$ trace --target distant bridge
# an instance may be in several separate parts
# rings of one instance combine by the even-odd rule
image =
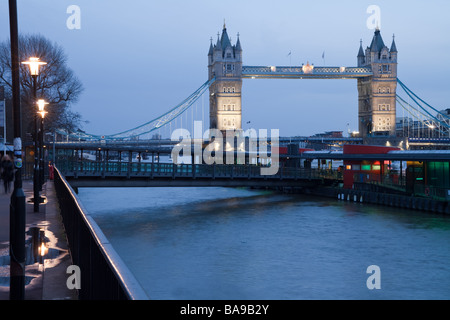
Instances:
[[[312,187],[318,185],[329,185],[341,180],[337,172],[331,173],[314,169],[298,168],[288,168],[281,165],[276,175],[261,175],[261,166],[254,165],[200,164],[180,164],[149,162],[90,161],[65,161],[59,160],[57,167],[73,188],[84,187],[263,187]]]
[[[372,76],[373,74],[371,67],[316,67],[312,70],[308,72],[305,66],[242,66],[242,78],[253,79],[257,78],[270,79],[354,79]]]

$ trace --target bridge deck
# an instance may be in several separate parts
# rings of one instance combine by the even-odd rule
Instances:
[[[364,77],[368,77],[373,75],[371,68],[365,67],[322,67],[306,68],[306,66],[250,66],[242,66],[242,78],[252,78],[295,79],[355,79]]]
[[[290,168],[280,167],[276,175],[261,175],[261,166],[249,165],[225,165],[185,164],[177,165],[169,163],[110,162],[94,161],[87,161],[67,162],[59,161],[58,168],[73,187],[163,187],[186,186],[225,186],[229,187],[250,186],[266,187],[297,186],[309,186],[322,183],[326,180],[332,182],[341,179],[337,172],[330,172],[301,168]]]

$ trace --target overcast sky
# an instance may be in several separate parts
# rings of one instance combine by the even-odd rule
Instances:
[[[386,45],[390,47],[394,33],[398,52],[398,77],[419,96],[438,109],[449,108],[450,76],[450,0],[412,1],[299,1],[229,0],[225,1],[205,0],[166,0],[162,1],[144,0],[70,0],[19,0],[18,5],[19,33],[39,33],[60,44],[69,56],[69,65],[82,82],[85,88],[80,101],[71,107],[88,121],[83,130],[95,134],[111,134],[135,127],[160,115],[176,105],[207,80],[207,55],[211,37],[216,40],[225,18],[228,33],[234,45],[238,31],[243,49],[243,65],[300,65],[308,61],[316,65],[343,66],[356,66],[359,43],[362,38],[364,48],[369,45],[374,31],[367,27],[367,21],[371,14],[366,12],[369,5],[378,5],[381,10],[381,33]],[[356,80],[256,80],[244,80],[242,98],[244,128],[278,128],[282,136],[305,135],[334,130],[347,132],[347,122],[351,130],[357,130],[357,93]],[[1,1],[0,6],[0,40],[9,39],[8,1]],[[80,7],[80,29],[68,29],[66,22],[70,15],[66,10],[71,4]]]

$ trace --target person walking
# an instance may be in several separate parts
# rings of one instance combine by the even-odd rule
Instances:
[[[3,180],[4,185],[5,193],[9,193],[10,189],[11,182],[13,181],[14,175],[14,171],[13,164],[9,156],[5,155],[2,160],[1,163],[2,169],[1,176]]]

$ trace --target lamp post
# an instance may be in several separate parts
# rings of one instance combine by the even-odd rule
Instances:
[[[14,158],[15,175],[14,182],[14,188],[10,202],[10,300],[23,300],[25,295],[25,229],[26,215],[25,196],[22,185],[22,157],[21,122],[20,88],[18,34],[17,4],[16,0],[9,0],[9,9],[11,54],[12,96],[13,104]]]
[[[45,111],[45,107],[48,103],[43,99],[39,99],[37,102],[38,107],[39,111],[37,113],[41,115],[40,124],[40,129],[39,140],[40,150],[39,154],[40,156],[39,162],[40,160],[40,190],[42,190],[42,187],[44,183],[44,130],[44,119],[47,112]]]
[[[39,157],[38,138],[38,134],[37,115],[34,118],[34,134],[35,132],[34,141],[34,160],[33,183],[33,187],[34,195],[33,199],[34,205],[34,212],[39,212],[40,195],[39,194],[39,183],[40,179],[39,172]],[[37,101],[37,78],[39,74],[39,67],[46,64],[46,62],[39,61],[39,58],[35,57],[30,57],[28,61],[22,62],[22,64],[27,64],[30,70],[30,74],[33,80],[33,101]]]

